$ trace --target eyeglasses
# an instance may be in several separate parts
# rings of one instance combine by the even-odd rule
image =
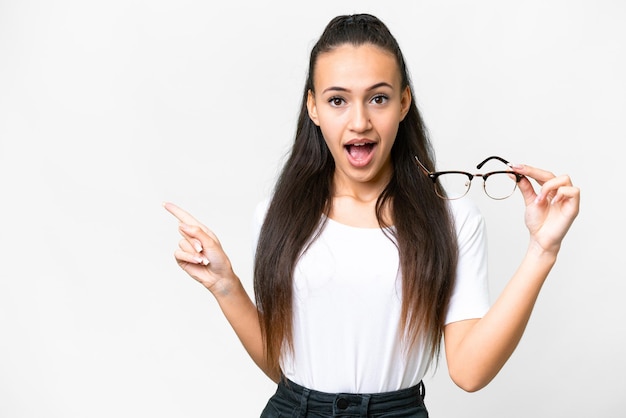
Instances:
[[[473,174],[461,171],[444,171],[430,172],[415,155],[415,160],[433,182],[435,191],[438,196],[444,199],[453,200],[464,197],[470,189],[472,180],[476,177],[482,177],[483,181],[483,188],[486,194],[491,198],[497,200],[502,200],[507,198],[512,195],[523,176],[511,170],[495,171],[482,174]],[[510,167],[509,162],[502,158],[497,156],[491,156],[486,159],[477,165],[477,169],[481,169],[489,160],[498,160]]]

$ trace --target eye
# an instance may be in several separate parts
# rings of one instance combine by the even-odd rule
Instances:
[[[344,104],[345,102],[345,101],[342,97],[336,96],[334,96],[329,99],[328,100],[328,101],[332,107],[338,107]]]
[[[381,94],[374,96],[371,100],[372,103],[380,105],[387,103],[387,102],[389,99],[386,95],[382,94]]]

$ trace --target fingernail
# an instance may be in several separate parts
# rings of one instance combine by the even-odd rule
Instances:
[[[204,258],[202,257],[193,257],[195,262],[196,261],[199,264],[204,264]]]
[[[209,264],[210,262],[211,261],[207,258],[205,256],[202,260],[202,264],[206,265],[205,266]]]
[[[197,241],[194,242],[194,246],[195,250],[199,253],[202,252],[203,249],[201,243]]]
[[[514,169],[523,169],[524,167],[524,165],[515,163],[509,163],[509,167],[510,167]]]

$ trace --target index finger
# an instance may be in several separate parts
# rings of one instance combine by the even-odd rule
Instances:
[[[523,175],[531,178],[535,180],[539,185],[543,185],[547,181],[552,179],[557,176],[551,172],[527,165],[513,165],[511,168],[516,172]]]
[[[172,203],[168,202],[164,202],[163,207],[181,222],[188,225],[192,225],[201,226],[201,223],[190,214],[184,210]]]

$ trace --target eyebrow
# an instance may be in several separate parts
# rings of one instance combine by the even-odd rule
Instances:
[[[323,90],[322,94],[331,91],[347,92],[350,90],[349,89],[342,87],[336,86],[332,86]],[[381,82],[373,85],[366,90],[366,91],[370,91],[376,89],[380,87],[387,87],[393,89],[392,85],[386,82]]]

